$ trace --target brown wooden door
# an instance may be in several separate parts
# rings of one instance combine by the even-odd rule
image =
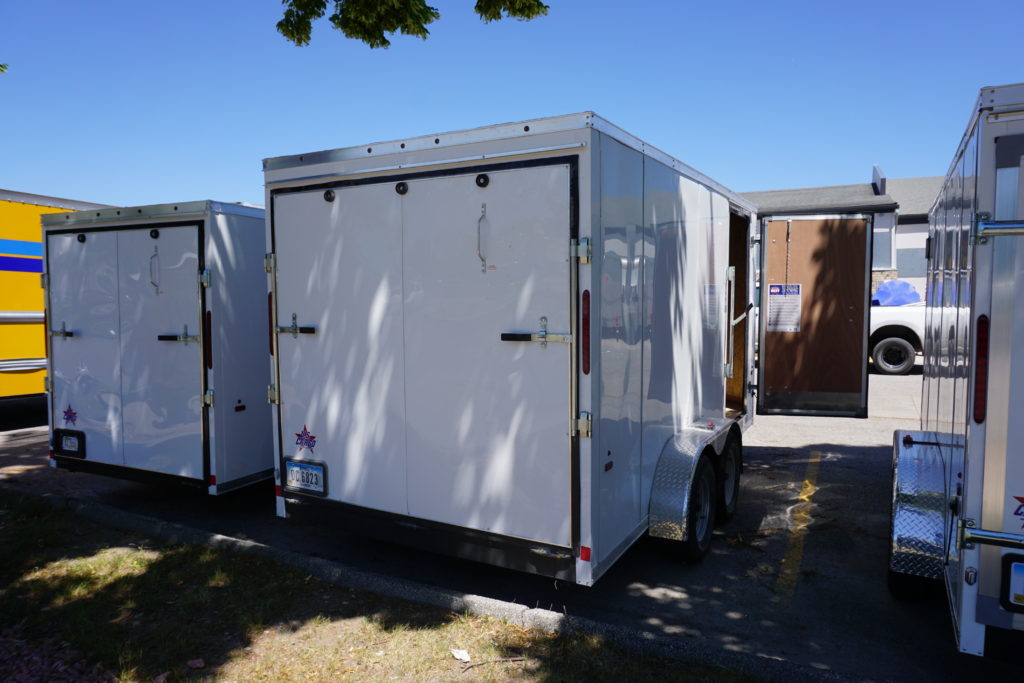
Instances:
[[[871,232],[868,217],[842,217],[768,218],[763,235],[763,260],[761,288],[759,382],[760,390],[759,413],[830,415],[856,417],[867,417],[867,338]]]

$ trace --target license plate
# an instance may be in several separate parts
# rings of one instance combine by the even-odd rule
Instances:
[[[294,461],[286,461],[286,488],[300,490],[325,495],[325,474],[323,465]]]
[[[1016,562],[1012,562],[1010,570],[1009,589],[1009,602],[1017,607],[1024,606],[1024,563]]]
[[[65,435],[66,436],[62,436],[61,449],[64,452],[78,452],[79,448],[79,441],[78,437]]]

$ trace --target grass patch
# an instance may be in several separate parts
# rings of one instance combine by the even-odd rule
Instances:
[[[249,681],[308,680],[498,680],[565,681],[622,680],[737,681],[749,679],[729,672],[625,652],[595,636],[560,636],[487,618],[464,615],[330,585],[264,559],[197,546],[160,544],[135,535],[92,525],[61,509],[0,489],[0,547],[4,548],[4,561],[0,565],[0,611],[17,632],[0,639],[0,678],[11,677],[3,668],[5,642],[37,642],[36,652],[47,651],[46,643],[60,643],[87,660],[81,671],[97,665],[123,681],[150,680],[168,673],[166,680],[208,679]],[[468,651],[469,663],[454,659],[451,649]]]

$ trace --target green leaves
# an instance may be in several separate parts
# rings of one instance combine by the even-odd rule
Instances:
[[[3,73],[7,71],[8,67],[8,65],[6,64],[0,64],[0,73]]]
[[[426,39],[430,33],[426,26],[440,17],[439,11],[422,0],[331,0],[334,10],[329,19],[333,27],[341,31],[346,37],[360,40],[372,48],[389,47],[390,42],[385,34],[401,33]],[[313,22],[327,14],[329,0],[281,0],[286,7],[283,18],[276,25],[279,32],[296,45],[303,46],[310,43]],[[496,21],[507,16],[527,21],[547,14],[549,7],[539,0],[477,0],[474,10],[486,22]]]
[[[503,18],[503,13],[521,20],[530,20],[540,16],[547,15],[549,7],[539,0],[477,0],[474,10],[486,22],[496,21]]]

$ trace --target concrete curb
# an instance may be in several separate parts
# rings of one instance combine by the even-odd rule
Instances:
[[[609,623],[476,595],[455,592],[404,579],[384,576],[346,566],[337,562],[280,549],[253,541],[226,536],[122,510],[105,505],[50,493],[36,493],[0,482],[0,488],[21,495],[37,498],[54,506],[68,508],[84,519],[101,525],[154,537],[169,543],[189,543],[257,555],[305,572],[318,579],[331,584],[477,616],[488,616],[526,627],[559,633],[586,633],[602,637],[629,651],[703,665],[717,666],[769,681],[842,681],[855,680],[830,671],[814,669],[765,655],[758,655],[711,646],[701,640],[618,626]]]

